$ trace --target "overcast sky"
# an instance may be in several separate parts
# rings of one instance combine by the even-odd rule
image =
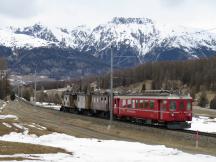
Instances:
[[[84,24],[92,26],[109,21],[114,17],[145,17],[150,18],[161,23],[177,24],[192,27],[203,28],[207,29],[212,28],[216,28],[216,0],[0,0],[0,26],[21,25],[25,25],[32,24],[36,22],[40,22],[49,26],[62,26],[71,27]]]

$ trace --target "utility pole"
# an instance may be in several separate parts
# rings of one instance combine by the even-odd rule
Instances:
[[[34,100],[36,104],[36,91],[37,87],[36,82],[36,69],[35,71],[34,84]]]
[[[19,98],[19,82],[17,85],[17,95]]]
[[[110,50],[111,48],[111,66],[110,69],[111,67],[110,72],[110,126],[112,124],[113,118],[113,53],[112,44]]]
[[[110,70],[110,106],[109,104],[110,108],[109,106],[110,112],[110,122],[108,126],[108,130],[109,128],[110,130],[111,126],[113,119],[113,105],[114,107],[113,102],[113,97],[114,99],[113,94],[113,57],[114,59],[113,52],[113,47],[111,44],[110,48],[111,54],[110,63],[111,61]],[[124,57],[129,57],[127,56],[121,56]],[[133,57],[135,56],[130,56]]]
[[[23,97],[23,84],[21,84],[20,91],[20,95],[22,99]]]

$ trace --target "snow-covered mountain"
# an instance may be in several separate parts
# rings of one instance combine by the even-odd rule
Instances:
[[[106,50],[108,46],[113,45],[117,48],[116,54],[118,53],[122,46],[125,48],[125,46],[130,49],[132,48],[136,56],[138,56],[141,62],[163,60],[170,59],[165,56],[168,51],[176,50],[172,52],[171,60],[180,59],[188,59],[195,58],[206,57],[212,54],[211,52],[215,53],[216,49],[216,34],[208,32],[205,32],[200,29],[192,29],[184,27],[172,27],[168,25],[162,25],[154,22],[150,19],[144,18],[140,19],[136,18],[114,18],[111,22],[94,28],[87,42],[88,46],[95,49],[94,54],[96,56],[100,56],[102,51]],[[181,51],[182,55],[175,58],[177,50]]]
[[[68,50],[72,50],[81,55],[88,56],[92,56],[96,59],[101,61],[101,63],[109,63],[110,52],[111,45],[115,56],[114,61],[117,67],[127,67],[150,61],[171,60],[181,60],[194,59],[212,56],[212,55],[216,55],[216,34],[200,29],[193,29],[181,26],[175,26],[160,24],[148,18],[122,18],[116,17],[105,24],[101,24],[91,29],[86,26],[80,26],[70,29],[57,27],[55,28],[49,28],[42,24],[38,24],[21,28],[17,28],[13,27],[0,29],[0,47],[8,48],[0,51],[8,51],[10,48],[12,52],[17,54],[23,53],[22,49],[29,51],[34,51],[35,48],[42,48]],[[15,52],[21,50],[22,52]],[[11,57],[10,60],[14,60]]]
[[[50,46],[53,42],[48,41],[46,40],[31,36],[24,34],[18,34],[15,32],[11,30],[13,29],[8,28],[6,29],[0,29],[0,45],[3,46],[13,48],[13,47],[22,48],[29,48],[46,47]]]

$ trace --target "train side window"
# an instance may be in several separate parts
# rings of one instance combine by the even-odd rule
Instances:
[[[161,100],[161,107],[163,111],[166,111],[167,107],[167,100],[163,100],[162,102]]]
[[[150,100],[150,108],[153,109],[154,107],[154,100]]]
[[[132,100],[132,108],[136,108],[135,101],[136,100]]]
[[[124,98],[122,101],[122,107],[126,107],[126,100]]]
[[[170,109],[171,111],[175,111],[176,109],[176,101],[170,101]]]
[[[187,103],[187,110],[191,110],[191,102],[189,100]]]
[[[179,106],[180,110],[183,110],[184,108],[184,102],[182,101],[181,100]]]
[[[114,107],[117,107],[117,102],[115,98],[114,101]]]
[[[139,100],[135,100],[136,102],[136,108],[140,108],[139,105]]]
[[[127,107],[130,108],[131,108],[131,100],[129,100],[131,99],[127,100]]]
[[[140,100],[140,108],[144,108],[144,104],[143,100]]]
[[[144,108],[148,108],[149,106],[149,101],[148,100],[144,100]]]

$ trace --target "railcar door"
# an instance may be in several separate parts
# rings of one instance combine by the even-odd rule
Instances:
[[[119,113],[120,99],[119,98],[115,98],[114,101],[114,114],[118,115]]]
[[[159,110],[160,114],[159,112],[160,117],[159,118],[160,120],[164,120],[164,114],[166,110],[166,105],[167,101],[165,100],[160,100],[160,102],[159,106],[160,108]]]

